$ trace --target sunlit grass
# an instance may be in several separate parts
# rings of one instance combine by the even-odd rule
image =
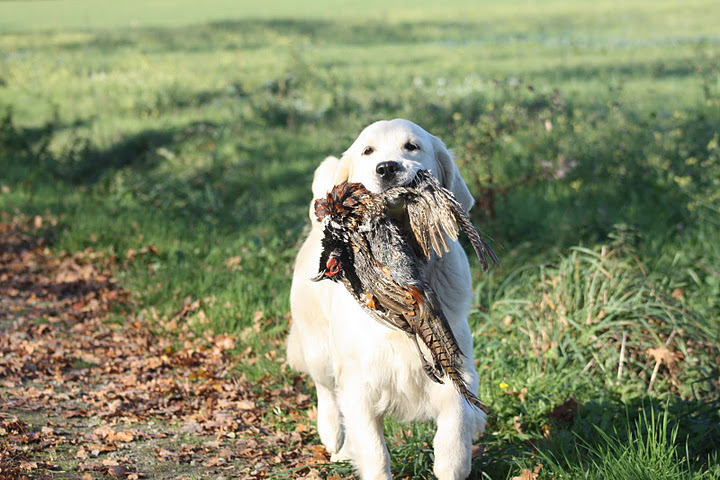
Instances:
[[[440,6],[423,1],[407,8],[388,2],[329,9],[327,5],[259,5],[223,1],[202,5],[154,3],[143,9],[133,2],[101,7],[91,2],[8,2],[0,2],[0,113],[0,210],[59,218],[54,247],[59,250],[95,249],[116,257],[118,281],[137,293],[140,311],[163,328],[187,302],[199,302],[187,321],[196,329],[229,332],[237,337],[238,373],[254,380],[270,374],[283,381],[293,374],[282,363],[292,262],[306,227],[312,170],[328,154],[340,155],[365,125],[380,118],[407,117],[441,137],[455,152],[469,186],[479,201],[474,220],[495,239],[502,266],[476,278],[476,297],[471,319],[480,376],[480,396],[494,411],[472,478],[513,478],[523,466],[535,468],[534,450],[568,453],[568,461],[553,470],[557,476],[625,475],[617,432],[663,428],[663,437],[634,436],[629,465],[641,461],[644,446],[655,445],[651,458],[675,460],[676,466],[659,462],[660,477],[712,478],[710,452],[719,450],[718,389],[720,294],[719,200],[720,44],[713,19],[720,15],[716,2],[458,2]],[[402,426],[390,420],[385,427],[397,476],[431,478],[433,425]],[[580,407],[570,424],[559,424],[549,414],[572,396]],[[668,416],[638,417],[647,405],[659,399],[670,403]],[[341,464],[334,472],[346,476],[351,467]],[[583,441],[600,439],[587,449]]]

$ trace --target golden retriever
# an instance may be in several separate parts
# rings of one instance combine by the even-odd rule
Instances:
[[[442,384],[435,383],[425,373],[415,345],[406,333],[389,328],[372,319],[356,302],[342,284],[328,281],[314,282],[309,280],[318,273],[322,233],[321,224],[313,219],[312,204],[310,215],[313,226],[297,256],[291,291],[292,322],[287,343],[287,359],[290,366],[311,376],[316,385],[318,400],[317,426],[320,438],[334,460],[351,459],[362,479],[391,479],[390,459],[383,435],[383,417],[388,414],[401,421],[435,420],[437,428],[433,443],[435,458],[434,473],[440,480],[463,479],[470,474],[472,440],[485,429],[486,415],[468,403],[448,379]],[[363,130],[341,159],[327,157],[316,170],[312,186],[313,198],[323,197],[333,186],[346,180],[363,183],[369,190],[379,193],[390,187],[409,183],[419,169],[429,169],[444,187],[451,191],[467,211],[473,206],[473,199],[450,154],[442,141],[407,119],[375,122]],[[463,353],[462,374],[471,391],[477,392],[478,382],[474,366],[472,337],[467,320],[472,294],[471,276],[467,256],[456,242],[449,253],[428,263],[427,278],[440,300],[445,314]]]

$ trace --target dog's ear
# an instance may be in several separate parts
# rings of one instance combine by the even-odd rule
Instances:
[[[333,187],[349,179],[352,172],[352,159],[346,154],[340,159],[333,156],[328,156],[315,170],[312,184],[313,200],[310,205],[309,214],[311,220],[315,221],[314,204],[314,200],[318,198],[324,198]]]
[[[344,182],[349,180],[352,175],[352,168],[354,164],[352,156],[346,152],[339,161],[334,174],[334,185],[338,185]]]
[[[312,185],[313,198],[320,198],[325,196],[334,186],[335,173],[340,163],[339,159],[333,156],[329,156],[315,169]]]
[[[310,203],[309,212],[309,216],[314,225],[315,221],[314,202],[316,198],[324,198],[329,191],[333,188],[334,184],[335,173],[340,163],[339,159],[333,156],[327,156],[315,170],[312,185],[313,200]]]
[[[434,172],[439,179],[443,187],[451,191],[466,211],[471,209],[475,201],[460,173],[456,163],[445,145],[439,138],[432,136],[436,159],[439,170],[438,172]]]

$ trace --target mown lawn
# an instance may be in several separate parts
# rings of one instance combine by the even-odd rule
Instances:
[[[380,118],[406,117],[425,127],[452,147],[478,203],[473,219],[495,239],[502,266],[476,278],[476,305],[470,318],[481,377],[480,396],[495,412],[472,478],[513,478],[526,468],[543,478],[719,478],[720,229],[720,4],[711,1],[493,2],[374,2],[342,6],[328,2],[307,6],[285,2],[125,2],[109,5],[85,1],[0,1],[0,211],[60,218],[56,250],[80,251],[88,247],[118,257],[116,276],[136,295],[150,318],[169,319],[189,297],[202,305],[192,320],[195,329],[235,335],[238,375],[290,381],[281,356],[266,355],[287,331],[292,262],[306,227],[312,170],[327,154],[341,154],[364,126]],[[430,478],[432,425],[399,426],[389,420],[387,431],[397,477]],[[350,472],[346,464],[330,469],[340,475]]]

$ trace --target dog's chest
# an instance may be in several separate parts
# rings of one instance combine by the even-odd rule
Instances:
[[[377,372],[378,375],[370,374],[368,379],[372,389],[373,398],[377,411],[385,415],[389,414],[401,421],[423,420],[429,418],[429,412],[426,411],[427,401],[427,387],[431,383],[423,368],[415,345],[406,334],[392,331],[385,334],[383,340],[374,346],[367,359],[367,372]]]
[[[350,383],[362,386],[359,390],[370,397],[378,413],[391,414],[400,420],[415,420],[428,418],[425,410],[427,386],[431,381],[423,369],[417,348],[411,338],[404,332],[387,327],[375,320],[353,303],[353,307],[335,315],[331,324],[331,344],[333,349],[334,375],[340,388],[345,388]],[[342,295],[350,295],[343,289]],[[341,301],[347,307],[346,299]]]

